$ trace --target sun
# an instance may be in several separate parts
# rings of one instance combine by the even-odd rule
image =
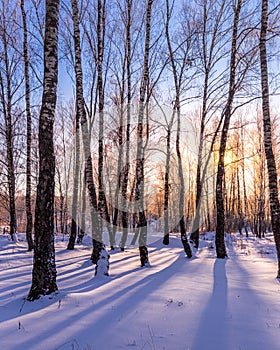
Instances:
[[[232,164],[235,160],[235,156],[231,150],[226,150],[225,154],[224,161],[225,166]]]

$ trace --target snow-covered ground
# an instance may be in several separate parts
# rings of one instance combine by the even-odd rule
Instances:
[[[186,259],[181,247],[180,241],[174,234],[168,247],[162,246],[160,240],[150,244],[149,248],[151,268],[140,268],[137,249],[131,248],[124,252],[115,252],[110,255],[110,277],[94,278],[94,269],[89,260],[91,249],[89,245],[78,246],[74,251],[65,250],[68,242],[57,239],[56,246],[59,294],[54,297],[45,297],[33,302],[27,302],[24,298],[28,293],[31,281],[32,253],[27,252],[23,236],[19,234],[19,243],[8,241],[8,236],[0,236],[0,350],[111,350],[120,349],[155,350],[280,350],[280,284],[275,278],[277,268],[274,245],[272,235],[260,240],[253,237],[247,239],[242,236],[227,236],[228,259],[217,261],[213,247],[213,235],[207,234],[201,241],[201,247],[194,258],[190,260]]]

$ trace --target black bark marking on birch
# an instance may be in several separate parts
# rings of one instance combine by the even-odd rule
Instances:
[[[77,5],[77,1],[72,1],[72,12],[74,31],[75,60],[76,87],[76,102],[75,100],[76,107],[75,130],[75,154],[74,158],[73,191],[72,208],[71,217],[72,215],[70,236],[67,248],[69,250],[74,250],[77,233],[77,208],[79,185],[79,179],[80,157],[80,124],[81,114],[83,113],[84,105],[83,94],[83,90],[80,85],[82,82],[82,68],[81,55],[79,51],[80,47],[79,13]]]
[[[26,191],[26,198],[25,202],[26,208],[26,217],[27,221],[26,226],[26,237],[28,245],[28,251],[33,251],[33,243],[32,234],[33,222],[31,204],[31,156],[32,134],[32,123],[30,101],[30,87],[29,66],[28,43],[28,33],[26,15],[24,5],[25,7],[25,1],[21,0],[21,9],[23,24],[24,38],[23,45],[24,65],[25,87],[25,93],[26,115],[27,128],[26,135]]]
[[[144,208],[144,160],[145,147],[143,144],[143,128],[145,103],[148,103],[149,67],[150,34],[151,28],[151,21],[153,0],[148,0],[146,11],[146,31],[144,55],[143,68],[143,73],[140,87],[139,108],[137,130],[137,147],[136,164],[135,177],[136,181],[135,186],[135,201],[138,202],[138,217],[139,223],[138,227],[139,233],[139,248],[141,267],[149,264],[147,244],[147,223]]]
[[[268,15],[268,0],[262,0],[262,7],[261,28],[259,49],[260,49],[261,76],[262,96],[263,124],[264,144],[268,173],[270,200],[270,206],[272,230],[274,235],[278,260],[278,265],[277,278],[280,278],[280,211],[278,191],[277,172],[272,142],[271,118],[270,115],[269,90],[268,75],[267,52],[266,48]]]
[[[83,77],[81,57],[81,51],[80,36],[78,7],[77,0],[72,0],[73,21],[74,27],[75,64],[76,88],[76,113],[78,114],[77,119],[79,119],[81,126],[81,134],[83,145],[85,164],[85,181],[89,197],[92,228],[92,239],[93,247],[91,259],[94,264],[97,264],[105,247],[102,240],[102,230],[101,219],[99,215],[96,189],[93,177],[93,171],[90,142],[90,132],[85,107],[83,95]],[[98,272],[98,267],[97,266],[96,275]],[[107,275],[108,271],[104,273]],[[104,256],[108,256],[105,253]]]
[[[31,301],[37,299],[42,295],[47,295],[57,291],[56,276],[55,252],[54,245],[54,190],[55,162],[53,140],[53,126],[55,115],[57,91],[58,69],[58,34],[59,12],[59,0],[46,0],[46,21],[44,45],[44,78],[42,103],[39,120],[39,180],[37,190],[34,231],[35,235],[34,246],[34,261],[32,275],[32,283],[28,298]]]

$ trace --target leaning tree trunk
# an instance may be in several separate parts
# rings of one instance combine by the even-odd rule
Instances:
[[[76,112],[79,116],[81,124],[83,148],[85,161],[85,180],[87,187],[90,203],[91,218],[93,235],[92,239],[93,247],[91,258],[92,262],[96,265],[95,275],[101,274],[102,275],[108,275],[109,263],[109,257],[102,240],[102,234],[100,222],[100,218],[98,214],[98,207],[97,202],[96,189],[93,177],[93,170],[91,152],[89,130],[83,95],[83,77],[81,55],[79,20],[79,16],[77,0],[72,0],[73,21],[74,29],[75,62],[76,92]]]
[[[224,240],[225,220],[225,215],[223,193],[225,165],[224,159],[226,150],[227,138],[230,122],[232,111],[232,105],[235,93],[236,88],[235,84],[236,68],[237,41],[239,18],[242,4],[242,0],[238,0],[237,6],[234,11],[234,20],[232,38],[231,56],[230,67],[230,73],[229,88],[228,97],[224,112],[224,121],[221,136],[219,151],[219,156],[217,176],[216,185],[216,200],[217,214],[216,237],[215,239],[216,243],[216,250],[217,258],[223,258],[227,257],[227,254]]]
[[[184,250],[188,258],[192,258],[192,252],[188,240],[186,229],[184,210],[185,204],[185,191],[183,171],[182,160],[180,146],[181,121],[180,106],[180,92],[182,84],[183,72],[187,64],[187,52],[184,53],[182,65],[178,75],[178,71],[177,73],[176,59],[174,56],[174,52],[172,48],[171,41],[169,33],[169,29],[171,14],[169,0],[166,0],[166,15],[167,15],[165,27],[165,33],[169,52],[176,94],[175,98],[175,102],[173,112],[177,117],[176,147],[176,151],[178,163],[179,187],[179,215],[180,219],[179,223],[181,235],[181,239]]]
[[[260,51],[261,75],[262,93],[263,128],[265,153],[266,157],[269,183],[270,201],[270,206],[272,229],[276,245],[278,261],[278,267],[277,278],[280,278],[280,210],[278,192],[278,188],[277,171],[273,149],[272,142],[272,136],[270,112],[269,97],[268,71],[266,47],[268,14],[268,0],[262,0],[262,7],[261,29],[260,38],[260,43],[259,47]]]
[[[202,177],[202,162],[204,145],[206,118],[207,118],[208,110],[207,104],[209,97],[209,92],[211,72],[216,58],[215,51],[218,39],[218,33],[225,7],[225,1],[223,0],[220,6],[220,8],[215,19],[213,31],[209,31],[207,27],[208,21],[211,21],[211,17],[208,12],[208,2],[204,0],[203,9],[203,17],[202,48],[202,53],[204,73],[204,82],[203,91],[202,108],[200,126],[200,130],[198,152],[197,162],[196,185],[196,205],[195,216],[191,233],[190,238],[195,248],[199,248],[199,238],[200,216],[202,196],[204,181]],[[207,44],[209,32],[212,32],[209,49]],[[204,166],[207,168],[207,162]]]
[[[27,129],[26,136],[27,140],[26,149],[26,201],[25,199],[26,207],[26,215],[27,219],[26,228],[26,238],[28,245],[28,251],[32,251],[33,249],[32,229],[33,225],[32,213],[31,204],[31,153],[32,131],[31,125],[32,121],[31,117],[30,98],[30,88],[29,67],[28,44],[28,33],[27,26],[25,8],[24,10],[25,1],[21,0],[21,10],[23,22],[24,38],[23,48],[24,56],[24,63],[25,85],[25,93],[26,113]]]
[[[55,115],[57,92],[58,68],[58,33],[59,11],[59,0],[46,0],[45,34],[44,45],[44,77],[42,103],[39,120],[39,179],[37,189],[35,220],[34,260],[32,276],[32,285],[28,296],[28,300],[34,300],[43,295],[47,295],[57,291],[54,240],[54,215],[55,161],[53,141],[53,127]]]

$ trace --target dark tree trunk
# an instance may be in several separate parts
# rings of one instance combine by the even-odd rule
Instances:
[[[248,209],[247,192],[246,188],[245,171],[245,164],[244,159],[245,155],[244,148],[244,137],[243,128],[242,126],[241,133],[241,143],[242,159],[242,173],[243,187],[243,191],[244,209],[244,213],[243,220],[245,232],[247,238],[249,236],[248,232],[247,223],[248,218],[247,217]]]
[[[75,246],[75,244],[77,233],[77,210],[78,202],[79,182],[80,160],[80,117],[79,113],[76,112],[76,121],[75,142],[75,152],[73,182],[73,192],[71,217],[72,217],[71,223],[71,227],[69,240],[67,248],[69,250],[73,250]],[[76,111],[77,111],[78,100],[77,102],[76,100]],[[77,100],[77,95],[76,98]]]
[[[59,11],[59,0],[46,0],[45,36],[44,43],[44,77],[42,103],[39,121],[39,180],[37,188],[35,219],[34,262],[32,276],[32,285],[27,299],[31,301],[38,298],[42,295],[47,295],[57,291],[54,240],[54,192],[55,162],[53,142],[53,126],[55,115],[57,92],[58,66],[58,33]]]
[[[236,172],[237,180],[237,216],[238,230],[240,235],[242,235],[243,221],[242,210],[241,203],[240,182],[239,175],[239,171],[237,167],[237,174]]]
[[[261,74],[262,92],[262,101],[263,121],[264,143],[265,152],[267,164],[269,184],[270,200],[270,208],[272,229],[276,245],[278,261],[278,265],[277,278],[280,278],[280,210],[278,192],[278,187],[277,172],[272,142],[272,136],[271,123],[269,99],[268,67],[267,62],[266,42],[267,38],[268,7],[268,0],[262,0],[262,13],[261,24],[260,45],[259,44],[260,51]]]
[[[75,244],[77,233],[77,207],[78,203],[79,181],[80,159],[80,116],[79,103],[84,103],[79,100],[84,97],[82,96],[76,85],[77,90],[76,93],[76,107],[75,130],[75,152],[74,163],[73,186],[73,194],[71,215],[72,219],[71,220],[71,227],[69,240],[67,248],[69,250],[74,250]],[[76,28],[79,24],[78,14],[78,10],[76,2],[72,0],[72,8],[74,27],[74,40],[77,41],[78,39],[78,44],[80,47],[80,33],[76,33]],[[76,62],[75,69],[76,75],[80,65],[81,67],[81,63],[76,54]],[[76,38],[78,34],[79,38]],[[81,74],[83,72],[78,72]]]
[[[81,244],[85,234],[85,229],[86,203],[86,183],[86,179],[85,172],[83,176],[82,175],[83,180],[82,183],[83,183],[81,195],[82,206],[81,211],[81,218],[80,229],[78,234],[77,243],[80,244]]]
[[[26,227],[26,238],[28,245],[28,251],[33,251],[33,243],[32,234],[33,222],[31,204],[31,153],[32,131],[31,125],[32,121],[31,117],[30,98],[30,88],[29,67],[28,44],[28,34],[26,17],[25,8],[25,1],[21,0],[21,10],[23,22],[24,40],[23,44],[24,60],[25,89],[26,116],[27,125],[26,140],[27,138],[26,151],[26,206],[26,216],[27,220]]]
[[[166,147],[166,161],[165,168],[164,189],[164,233],[163,244],[165,245],[169,245],[169,204],[170,186],[169,181],[170,165],[171,149],[170,145],[171,141],[171,130],[173,123],[175,114],[173,110],[172,114],[172,118],[169,125],[168,126],[167,134]]]
[[[124,144],[123,146],[124,115],[124,100],[125,78],[125,72],[124,61],[122,69],[122,83],[120,95],[120,104],[121,102],[120,111],[120,116],[118,132],[118,139],[119,151],[118,155],[117,176],[117,181],[115,193],[115,199],[113,217],[113,236],[110,243],[114,243],[111,246],[111,250],[114,250],[114,248],[116,232],[118,224],[119,208],[118,209],[119,203],[119,196],[121,188],[122,176],[121,171],[122,173],[123,156],[123,152]]]
[[[209,30],[207,25],[212,19],[208,12],[208,2],[204,0],[203,9],[203,18],[202,49],[204,81],[203,93],[202,108],[200,126],[199,144],[197,162],[196,185],[196,207],[194,220],[190,238],[195,248],[199,248],[199,234],[200,218],[201,202],[204,179],[202,176],[202,162],[204,143],[206,118],[208,113],[207,106],[209,95],[209,84],[211,69],[213,65],[213,61],[215,60],[215,52],[214,52],[218,39],[218,31],[224,13],[225,1],[222,2],[214,24],[213,32],[211,36],[210,42],[209,53],[208,50],[207,41],[209,33]],[[206,162],[205,167],[206,168],[208,164]]]
[[[232,105],[235,93],[236,87],[235,81],[236,69],[237,37],[238,31],[239,17],[242,4],[242,0],[238,0],[236,7],[234,9],[234,18],[232,38],[231,56],[230,67],[229,89],[227,102],[223,113],[224,115],[224,121],[221,136],[219,151],[219,156],[217,176],[216,185],[216,200],[217,214],[216,237],[216,248],[217,258],[223,258],[227,257],[227,254],[224,240],[225,222],[224,197],[223,199],[224,173],[224,160],[227,141],[228,130],[229,128],[232,111]]]
[[[185,201],[184,197],[185,195],[185,191],[184,180],[182,163],[180,147],[180,136],[181,128],[180,126],[181,122],[181,118],[179,104],[179,100],[176,108],[177,110],[177,127],[176,146],[176,150],[178,162],[178,169],[180,185],[179,190],[179,211],[180,223],[179,221],[180,227],[181,239],[184,250],[188,258],[192,258],[192,252],[189,244],[186,230],[185,219],[184,211]]]

